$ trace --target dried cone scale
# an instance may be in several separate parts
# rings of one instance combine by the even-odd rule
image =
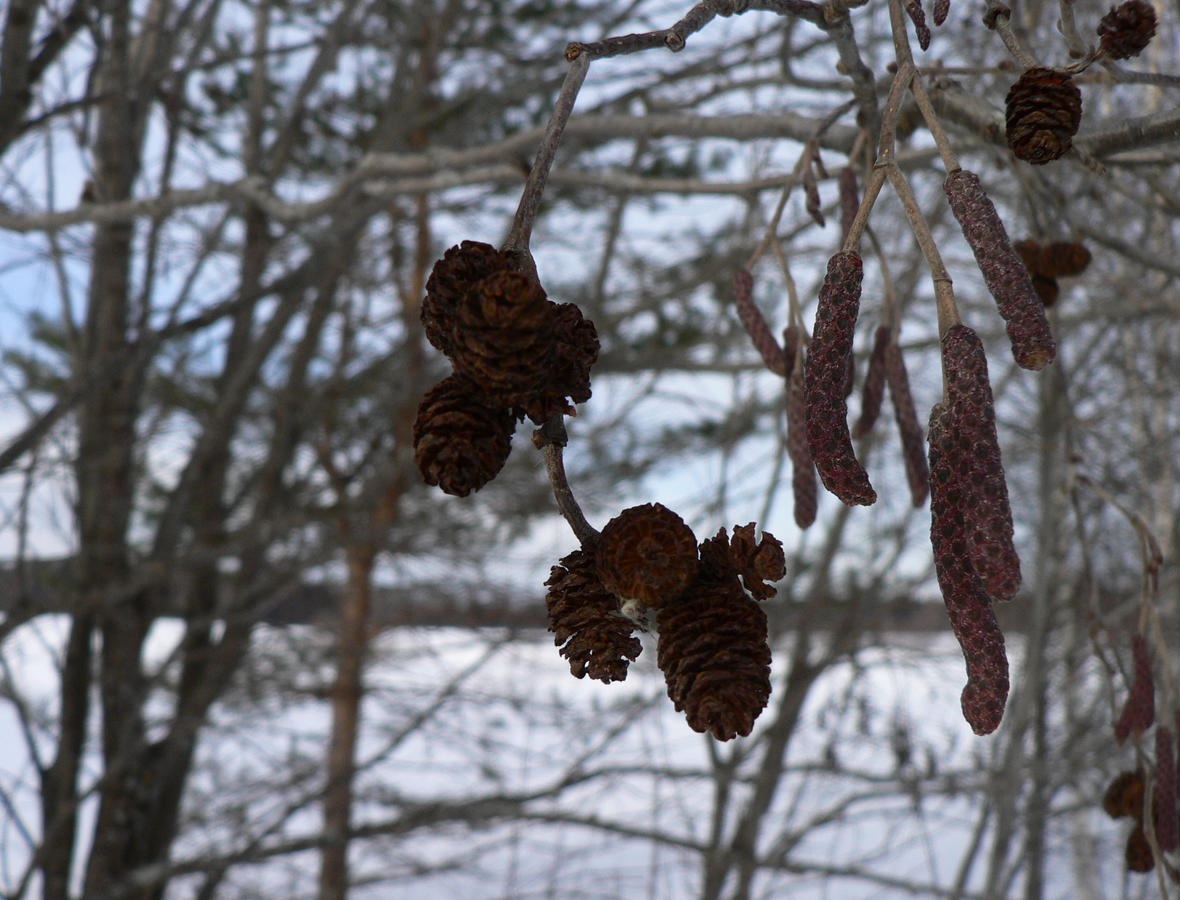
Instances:
[[[1006,132],[1008,145],[1018,159],[1034,164],[1045,164],[1061,157],[1069,150],[1080,125],[1082,106],[1081,93],[1069,74],[1042,67],[1034,67],[1025,71],[1009,90],[1006,99]]]
[[[995,298],[999,312],[1006,322],[1014,357],[1019,365],[1029,370],[1038,370],[1052,362],[1056,354],[1056,347],[1042,303],[1033,285],[1028,270],[1010,241],[999,215],[975,173],[960,169],[947,175],[944,188],[950,206],[974,255],[989,290]]]
[[[604,586],[624,602],[633,601],[645,608],[659,608],[677,599],[690,585],[697,573],[697,542],[692,530],[676,513],[658,503],[627,508],[604,525],[596,551],[598,573]]]
[[[848,427],[845,386],[853,347],[853,335],[858,314],[863,270],[861,258],[855,252],[841,251],[830,259],[820,292],[815,327],[806,361],[804,381],[808,441],[816,467],[826,488],[847,505],[870,505],[876,501],[876,494],[863,467],[855,456]]]

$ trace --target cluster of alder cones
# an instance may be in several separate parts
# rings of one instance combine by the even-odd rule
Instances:
[[[1129,872],[1148,872],[1154,869],[1157,855],[1172,880],[1180,884],[1180,872],[1161,855],[1180,849],[1180,820],[1177,803],[1177,785],[1180,780],[1174,732],[1165,725],[1155,721],[1155,693],[1152,661],[1147,641],[1141,634],[1132,637],[1132,685],[1114,729],[1116,740],[1121,744],[1131,736],[1138,742],[1154,724],[1154,763],[1148,770],[1143,766],[1119,773],[1106,789],[1102,803],[1104,811],[1113,818],[1129,818],[1133,823],[1125,845],[1125,864]],[[1180,708],[1172,712],[1176,728],[1180,732]],[[1153,852],[1152,839],[1160,854]]]
[[[757,601],[774,595],[773,582],[785,576],[785,557],[781,543],[767,532],[756,540],[754,523],[734,527],[732,537],[723,529],[699,545],[691,529],[676,513],[657,503],[626,509],[606,524],[596,545],[572,552],[550,571],[546,601],[550,628],[574,675],[608,682],[622,680],[643,647],[634,631],[654,618],[658,626],[658,665],[664,675],[669,697],[694,730],[709,733],[722,741],[749,734],[771,691],[767,618]]]
[[[1056,160],[1068,152],[1080,125],[1082,113],[1082,95],[1074,80],[1075,70],[1061,70],[1044,67],[1032,67],[1024,72],[1009,90],[1006,100],[1006,133],[1008,146],[1019,159],[1038,165]],[[1086,64],[1100,58],[1127,59],[1138,55],[1149,43],[1156,32],[1157,20],[1154,8],[1147,0],[1127,0],[1104,15],[1097,28],[1099,50]]]
[[[774,595],[772,583],[785,575],[783,546],[768,532],[756,540],[753,522],[700,542],[677,514],[657,503],[627,509],[607,523],[600,536],[562,559],[550,574],[546,599],[550,628],[574,675],[608,682],[622,680],[643,647],[634,631],[659,618],[658,663],[677,711],[683,710],[691,727],[723,741],[748,734],[771,693],[767,618],[756,601]],[[448,250],[432,269],[420,313],[427,339],[450,359],[454,372],[423,396],[413,430],[415,460],[424,481],[458,497],[480,489],[496,476],[506,461],[515,424],[527,417],[539,426],[591,397],[589,373],[600,349],[595,329],[575,305],[550,302],[537,279],[515,268],[512,256],[487,244],[467,241]]]

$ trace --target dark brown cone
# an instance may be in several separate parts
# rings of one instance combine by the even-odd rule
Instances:
[[[668,694],[678,711],[685,710],[689,726],[699,732],[708,732],[721,741],[749,734],[759,713],[767,704],[770,693],[770,652],[767,641],[767,618],[759,605],[745,594],[735,575],[718,578],[700,577],[678,601],[663,608],[659,615],[658,665],[664,673]]]
[[[595,326],[591,320],[585,318],[577,304],[565,303],[554,305],[552,326],[549,336],[549,366],[548,375],[536,390],[519,398],[515,405],[518,415],[526,415],[539,426],[554,415],[573,413],[571,403],[584,403],[591,397],[590,370],[596,361],[600,347]]]
[[[1112,8],[1100,21],[1097,32],[1100,38],[1100,50],[1113,59],[1127,59],[1138,55],[1149,44],[1157,29],[1157,19],[1154,7],[1145,0],[1128,0],[1117,7]]]
[[[740,321],[768,369],[777,374],[786,376],[787,371],[784,353],[753,298],[753,277],[747,270],[741,269],[734,273],[734,299]]]
[[[1125,817],[1141,818],[1143,814],[1143,804],[1146,788],[1145,778],[1142,770],[1121,772],[1110,784],[1104,794],[1103,801],[1103,808],[1107,815],[1115,819]]]
[[[1009,689],[1008,666],[1003,638],[983,582],[975,572],[968,547],[970,541],[967,520],[972,499],[963,488],[959,445],[948,439],[952,431],[943,404],[937,404],[932,411],[929,425],[931,490],[931,539],[937,577],[953,632],[963,651],[968,679],[961,696],[961,705],[965,718],[977,734],[989,734],[998,727],[1002,718]]]
[[[1170,852],[1180,847],[1180,824],[1177,819],[1177,775],[1175,750],[1172,732],[1167,728],[1161,726],[1156,729],[1156,750],[1154,786],[1153,819],[1157,841],[1162,851]]]
[[[814,332],[805,365],[804,382],[808,442],[815,465],[827,489],[848,505],[870,505],[876,501],[876,494],[863,467],[855,456],[848,427],[845,389],[859,304],[863,269],[860,256],[852,252],[840,251],[830,259],[820,295]]]
[[[630,662],[635,660],[642,650],[642,643],[633,635],[634,625],[619,613],[619,602],[601,583],[597,575],[593,554],[578,550],[563,558],[558,566],[552,567],[547,584],[546,604],[549,630],[555,634],[555,644],[560,647],[560,654],[569,661],[571,673],[580,679],[586,676],[608,683],[625,680]]]
[[[496,272],[508,270],[507,257],[490,244],[473,241],[464,241],[459,245],[449,248],[435,264],[426,285],[426,295],[421,305],[420,314],[425,334],[430,343],[447,356],[451,354],[456,312],[462,300],[480,281]]]
[[[426,484],[439,486],[445,493],[463,497],[481,488],[496,476],[508,458],[515,420],[508,410],[487,408],[476,396],[473,386],[461,376],[451,375],[428,391],[421,402],[413,428],[413,440],[416,464]]]
[[[885,371],[902,445],[907,478],[913,506],[919,509],[925,502],[929,493],[929,473],[925,449],[925,437],[910,390],[908,377],[900,347],[895,341],[890,341],[886,348]]]
[[[1154,723],[1154,682],[1150,654],[1145,638],[1137,633],[1132,637],[1133,679],[1129,694],[1114,729],[1117,742],[1121,743],[1132,734],[1139,735]]]
[[[803,381],[805,351],[799,340],[798,329],[791,326],[786,329],[784,340],[788,357],[794,360],[797,356],[799,361],[792,369],[787,382],[786,412],[787,430],[787,452],[792,464],[792,480],[795,522],[799,528],[805,529],[814,523],[817,513],[818,490],[817,475],[811,453],[806,430],[806,409]]]
[[[879,415],[885,391],[885,358],[888,346],[891,341],[891,329],[885,324],[877,327],[874,337],[874,342],[862,390],[862,398],[860,415],[851,432],[852,438],[861,438],[870,432]]]
[[[749,523],[744,526],[734,526],[732,540],[723,527],[715,536],[701,543],[700,551],[702,572],[708,577],[718,579],[735,575],[740,577],[746,591],[759,601],[775,596],[776,588],[767,582],[780,581],[786,575],[785,554],[781,542],[768,532],[764,532],[760,540],[755,540],[755,523]]]
[[[976,333],[967,326],[960,324],[949,329],[942,342],[943,366],[948,400],[943,418],[946,428],[944,447],[948,448],[948,461],[967,499],[966,522],[971,562],[993,600],[1007,600],[1016,595],[1021,583],[1020,561],[1013,543],[1013,521],[996,429],[994,406],[984,349]]]
[[[1085,271],[1092,258],[1090,252],[1083,243],[1071,241],[1056,241],[1046,245],[1028,238],[1014,243],[1014,247],[1032,276],[1043,276],[1048,278],[1069,277],[1078,275]]]
[[[511,407],[544,390],[551,376],[553,364],[552,336],[557,306],[549,301],[539,283],[522,273],[502,271],[485,278],[464,296],[455,312],[451,358],[456,371],[476,383],[487,405]]]
[[[1007,331],[1016,361],[1023,368],[1038,370],[1052,362],[1056,353],[1056,347],[1043,306],[1033,286],[1028,270],[1009,240],[1001,219],[976,174],[965,170],[957,170],[946,177],[944,188],[951,208],[973,253],[990,292],[996,300],[998,310],[1007,323]]]
[[[1125,860],[1127,869],[1132,872],[1145,873],[1154,870],[1154,859],[1143,823],[1137,823],[1129,834],[1125,850]]]
[[[692,531],[677,514],[657,502],[627,509],[609,521],[602,531],[596,552],[599,577],[606,588],[623,600],[634,599],[651,608],[660,608],[674,601],[685,591],[696,576],[698,567],[697,542]]]
[[[1011,87],[1006,97],[1006,128],[1008,145],[1018,159],[1034,164],[1044,164],[1059,158],[1069,150],[1080,123],[1082,108],[1081,93],[1068,74],[1044,67],[1035,67],[1027,70]]]

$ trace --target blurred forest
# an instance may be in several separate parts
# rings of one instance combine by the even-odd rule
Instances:
[[[1173,864],[1180,530],[1180,45],[1175,8],[1159,5],[1155,38],[1127,60],[1096,52],[1105,1],[954,2],[926,18],[913,0],[353,0],[9,0],[0,14],[0,293],[0,896],[18,898],[472,897],[954,897],[1099,898],[1177,895]],[[601,339],[591,399],[565,420],[567,481],[594,528],[633,504],[665,503],[703,537],[752,521],[784,542],[787,574],[764,604],[774,654],[770,702],[749,736],[722,743],[691,729],[667,698],[651,634],[624,684],[574,680],[545,626],[549,568],[577,547],[524,421],[503,472],[462,499],[423,484],[412,445],[419,401],[449,370],[425,336],[419,311],[434,261],[465,239],[526,249],[550,298],[577,304]],[[895,181],[886,184],[868,217],[850,420],[857,418],[875,327],[895,323],[921,423],[943,393],[932,244],[947,268],[963,319],[985,343],[1025,585],[999,612],[1013,683],[1001,727],[979,738],[959,714],[964,661],[950,633],[931,557],[929,505],[914,507],[891,406],[856,446],[878,490],[875,505],[850,507],[821,490],[815,524],[796,526],[782,374],[769,370],[734,308],[734,274],[746,266],[770,333],[812,325],[825,263],[841,246],[849,179],[870,183],[884,130]],[[1058,358],[1038,373],[1017,368],[993,298],[943,194],[947,147],[980,178],[1014,240],[1083,244],[1092,258],[1082,273],[1040,280]],[[1005,96],[1029,66],[1074,67],[1083,116],[1069,153],[1043,166],[1017,160],[1005,140]],[[1134,642],[1159,723],[1115,733],[1136,672]],[[1112,780],[1138,769],[1156,803],[1110,818]],[[586,77],[558,147],[544,137],[569,72]],[[520,197],[540,205],[521,244]],[[536,156],[558,148],[544,185]],[[899,71],[919,87],[889,98]]]

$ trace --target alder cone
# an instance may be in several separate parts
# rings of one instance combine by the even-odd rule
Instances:
[[[976,173],[960,169],[947,176],[944,187],[948,202],[974,255],[989,290],[996,301],[998,310],[1005,321],[1015,360],[1023,369],[1038,370],[1052,362],[1056,353],[1056,347],[1044,309],[1031,280],[1028,270],[1010,241],[995,206],[987,196]]]
[[[1140,734],[1154,724],[1154,682],[1150,654],[1146,640],[1141,634],[1135,634],[1132,638],[1133,674],[1130,692],[1114,728],[1116,739],[1121,744],[1130,734]]]
[[[931,540],[937,578],[953,631],[962,649],[967,669],[967,684],[961,693],[961,707],[966,720],[978,735],[992,733],[1001,722],[1009,689],[1009,676],[1004,640],[983,582],[976,572],[971,558],[968,519],[973,509],[971,493],[965,489],[961,465],[955,465],[961,448],[949,439],[951,429],[945,406],[937,404],[932,411],[929,425],[931,489]]]
[[[1125,851],[1125,863],[1128,871],[1143,873],[1152,871],[1154,867],[1154,860],[1150,844],[1147,838],[1143,823],[1137,823],[1128,835]]]
[[[853,335],[858,314],[863,268],[861,258],[855,252],[842,251],[831,257],[820,293],[814,333],[805,364],[804,385],[808,442],[815,465],[826,488],[847,505],[870,505],[876,501],[876,494],[863,467],[855,456],[847,421],[846,386],[853,345]]]
[[[456,371],[476,383],[487,405],[510,407],[543,390],[552,373],[552,337],[556,308],[537,281],[520,272],[500,271],[482,280],[464,296],[455,312],[452,334],[451,359]]]
[[[473,241],[464,241],[459,245],[449,248],[435,264],[426,284],[426,294],[419,311],[425,334],[430,343],[446,355],[451,355],[456,311],[466,295],[483,279],[495,273],[509,270],[508,257],[489,244]]]
[[[508,410],[491,408],[483,404],[470,381],[453,374],[428,391],[421,402],[413,427],[413,442],[416,464],[426,484],[439,486],[445,493],[462,497],[480,489],[497,475],[508,458],[516,420]]]
[[[1157,30],[1157,19],[1154,7],[1145,0],[1128,0],[1117,7],[1112,8],[1100,21],[1097,31],[1100,39],[1100,50],[1109,57],[1116,59],[1126,59],[1139,55],[1149,44]]]
[[[659,617],[658,665],[664,674],[669,697],[678,711],[684,711],[689,725],[698,732],[708,732],[721,742],[749,734],[758,715],[766,706],[771,691],[767,617],[759,605],[746,594],[735,576],[715,578],[701,576],[679,600],[661,609]]]
[[[1019,557],[1015,549],[1013,521],[996,429],[995,413],[984,348],[976,333],[967,326],[960,324],[949,328],[942,342],[943,365],[948,400],[942,417],[946,427],[942,442],[947,454],[946,463],[967,499],[966,524],[972,564],[990,596],[996,600],[1007,600],[1016,595],[1022,581]]]
[[[573,413],[570,403],[584,403],[591,397],[590,370],[597,360],[600,345],[596,329],[592,321],[584,317],[579,307],[572,303],[554,304],[549,336],[547,376],[540,380],[535,390],[519,396],[514,405],[519,415],[526,416],[539,425],[555,415]]]
[[[598,574],[607,589],[623,600],[638,600],[646,607],[659,608],[675,600],[685,591],[696,576],[698,567],[697,542],[692,530],[676,513],[658,503],[626,508],[603,527],[596,552]]]
[[[607,683],[625,680],[630,663],[642,652],[642,643],[633,635],[634,627],[630,620],[619,614],[619,600],[605,588],[598,577],[593,554],[578,549],[560,560],[559,565],[552,567],[547,582],[546,603],[549,629],[554,635],[560,654],[569,661],[571,674],[579,678],[588,677]]]
[[[1069,150],[1080,123],[1082,108],[1081,93],[1069,74],[1042,67],[1034,67],[1025,71],[1009,90],[1006,100],[1006,129],[1008,146],[1019,159],[1034,164],[1045,164],[1061,157]]]
[[[1104,793],[1103,802],[1103,810],[1112,818],[1132,817],[1141,818],[1143,814],[1143,802],[1146,790],[1145,776],[1142,770],[1125,771],[1116,776]]]

